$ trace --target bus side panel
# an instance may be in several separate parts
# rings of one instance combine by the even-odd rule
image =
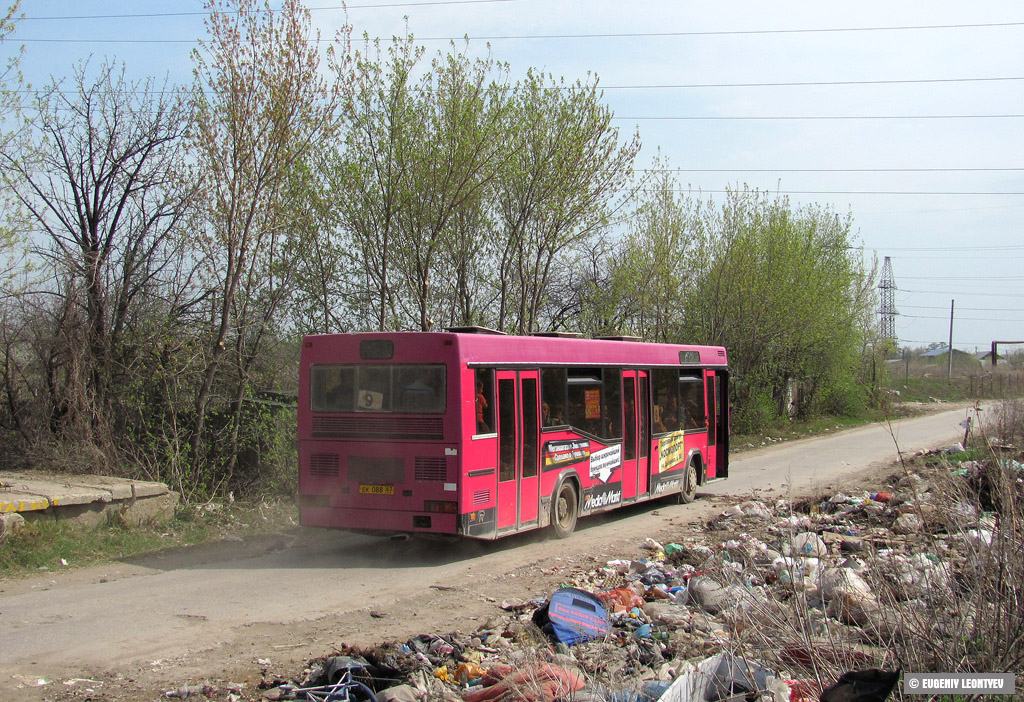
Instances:
[[[549,524],[552,494],[563,480],[566,469],[574,471],[580,488],[579,501],[579,514],[584,515],[619,506],[623,498],[621,443],[605,444],[592,440],[568,430],[545,431],[541,438],[542,471],[541,488],[541,526]]]
[[[496,507],[497,461],[498,448],[496,435],[492,433],[476,435],[476,395],[474,370],[464,367],[460,369],[461,407],[461,419],[462,453],[460,465],[460,483],[461,487],[459,508],[462,533],[467,536],[493,539],[496,535]]]
[[[707,432],[688,432],[677,431],[657,437],[652,452],[652,498],[681,491],[683,486],[682,480],[688,459],[696,453],[703,457],[707,454],[708,448]]]
[[[584,487],[580,505],[580,514],[585,515],[617,507],[622,504],[623,492],[622,443],[604,444],[592,441],[589,462],[579,469]]]

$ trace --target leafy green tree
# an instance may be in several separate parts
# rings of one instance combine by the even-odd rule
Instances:
[[[10,57],[0,69],[0,126],[5,118],[17,108],[19,102],[16,87],[21,84],[21,76],[18,69],[23,50],[23,46]],[[19,13],[20,7],[20,0],[15,0],[5,12],[0,11],[0,44],[4,43],[15,29],[17,22],[21,17]],[[15,83],[15,90],[10,87],[11,83]],[[0,140],[0,147],[4,142]]]
[[[355,60],[356,83],[348,110],[346,136],[328,170],[330,187],[336,198],[339,249],[352,253],[337,262],[335,298],[348,306],[347,314],[357,327],[430,329],[440,322],[459,324],[478,320],[485,306],[480,296],[489,193],[504,152],[501,137],[505,129],[506,91],[500,79],[504,68],[491,59],[471,60],[453,49],[447,54],[438,52],[428,68],[420,66],[424,53],[409,35],[395,39],[387,53],[370,41]]]
[[[419,83],[411,119],[413,149],[406,188],[416,197],[410,197],[400,213],[399,267],[408,288],[415,326],[425,331],[433,327],[440,302],[438,293],[442,288],[434,278],[445,274],[439,268],[443,252],[455,250],[454,231],[459,215],[478,210],[481,198],[498,172],[498,165],[505,154],[500,136],[505,126],[506,88],[491,76],[501,68],[491,59],[472,60],[454,51],[446,55],[438,55]]]
[[[657,158],[653,165],[653,174],[639,189],[639,204],[627,224],[628,232],[612,264],[611,282],[619,299],[626,327],[622,330],[649,341],[662,342],[679,339],[685,309],[684,298],[693,293],[697,263],[696,253],[705,237],[703,202],[680,193],[678,182],[663,160]]]
[[[532,70],[514,89],[507,153],[497,194],[498,230],[502,247],[498,270],[499,306],[497,323],[499,328],[526,333],[536,331],[543,322],[543,313],[556,276],[568,274],[565,266],[575,248],[586,249],[590,239],[607,227],[616,197],[631,177],[633,161],[641,145],[637,136],[622,144],[618,130],[611,125],[612,110],[601,102],[597,78],[568,84]]]
[[[18,89],[22,83],[22,78],[18,69],[23,50],[23,46],[10,57],[4,65],[0,67],[0,153],[7,153],[12,146],[12,141],[18,130],[18,115],[21,103]],[[8,288],[13,278],[25,268],[21,259],[21,241],[7,221],[0,221],[0,284]],[[19,16],[20,0],[15,0],[0,17],[0,46],[4,43],[15,29]],[[12,208],[9,194],[5,188],[0,194],[0,213],[4,214],[6,219],[10,219],[9,213]],[[0,184],[5,180],[0,173]]]
[[[207,418],[216,382],[220,380],[231,405],[222,479],[229,480],[236,462],[242,402],[252,382],[251,370],[292,292],[293,253],[302,248],[290,239],[292,221],[310,202],[299,187],[296,172],[309,166],[310,155],[319,143],[330,143],[339,128],[339,104],[344,86],[340,82],[328,83],[321,72],[318,35],[312,32],[309,13],[298,0],[287,0],[275,11],[268,0],[208,0],[207,38],[193,54],[194,70],[192,145],[207,199],[206,224],[198,236],[208,263],[207,276],[213,289],[212,326],[204,372],[196,396],[191,455],[194,469],[202,463]]]
[[[726,345],[741,393],[741,407],[752,425],[762,418],[786,414],[791,380],[801,381],[805,408],[834,388],[853,382],[865,310],[870,301],[856,292],[864,289],[865,271],[852,246],[850,217],[843,218],[826,208],[815,206],[794,209],[787,200],[754,190],[731,191],[721,211],[704,218],[709,235],[695,259],[705,264],[698,273],[693,294],[685,297],[683,337],[696,341]],[[743,412],[737,414],[742,425]]]
[[[411,200],[410,181],[415,135],[412,115],[416,98],[412,73],[424,53],[409,36],[395,39],[385,57],[378,42],[366,42],[366,48],[355,55],[352,97],[345,111],[345,133],[337,152],[327,159],[325,180],[332,197],[325,204],[326,220],[332,223],[334,257],[326,252],[315,260],[320,269],[313,277],[324,282],[317,294],[324,304],[324,331],[345,324],[327,309],[347,308],[347,317],[356,327],[365,326],[380,331],[398,326],[397,302],[401,292],[397,269],[400,216]]]

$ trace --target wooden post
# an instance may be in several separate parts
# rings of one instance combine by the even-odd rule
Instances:
[[[950,325],[949,324],[948,365],[947,379],[951,381],[953,358],[953,349],[952,345],[953,341],[953,325],[955,300],[951,300]]]

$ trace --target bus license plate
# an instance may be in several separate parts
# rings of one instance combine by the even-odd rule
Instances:
[[[361,494],[393,495],[395,491],[394,486],[390,485],[379,485],[361,484],[359,488],[360,495]]]

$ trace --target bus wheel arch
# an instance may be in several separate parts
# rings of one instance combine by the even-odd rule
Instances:
[[[566,478],[560,482],[552,496],[551,507],[551,523],[552,531],[556,538],[567,538],[574,531],[579,514],[579,497],[580,493],[579,486],[573,478]]]
[[[683,480],[683,484],[678,495],[678,500],[680,504],[687,504],[693,502],[696,497],[697,487],[703,483],[703,462],[700,453],[694,453],[687,462],[687,466],[684,472]]]

